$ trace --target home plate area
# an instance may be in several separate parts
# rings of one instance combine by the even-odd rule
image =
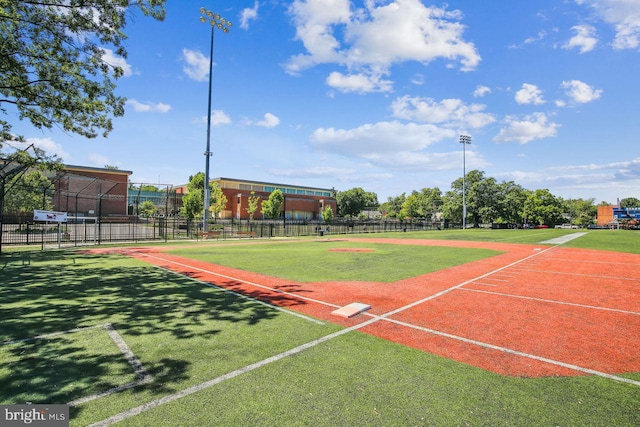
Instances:
[[[372,306],[362,303],[356,302],[349,304],[331,312],[332,315],[334,315],[346,318],[350,318],[370,309]]]

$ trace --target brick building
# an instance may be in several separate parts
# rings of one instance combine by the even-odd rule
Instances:
[[[58,173],[56,177],[52,179],[55,187],[55,194],[53,198],[54,211],[67,212],[72,216],[96,217],[123,216],[127,215],[127,205],[128,181],[132,171],[88,167],[84,166],[64,165],[63,170]]]
[[[227,198],[226,208],[219,214],[219,218],[226,219],[249,219],[247,209],[249,205],[249,197],[253,195],[261,198],[252,219],[262,219],[261,208],[261,200],[267,200],[272,192],[277,189],[282,191],[284,198],[281,214],[281,218],[293,220],[316,220],[321,218],[321,212],[329,205],[335,214],[337,213],[336,190],[310,187],[226,178],[221,177],[210,180],[210,185],[218,184]],[[186,185],[178,188],[178,192],[187,193]]]

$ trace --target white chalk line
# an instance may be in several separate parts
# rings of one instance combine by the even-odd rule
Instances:
[[[301,299],[335,308],[340,308],[341,306],[323,301],[299,295],[295,293],[281,290],[277,288],[271,287],[246,280],[237,278],[187,264],[144,253],[140,253],[140,255],[159,260],[169,263],[219,277],[237,282],[246,284],[263,289],[290,296],[296,299]],[[208,283],[214,287],[228,291],[238,295],[242,295],[221,287]],[[168,269],[164,269],[168,271],[173,271]],[[201,281],[203,283],[207,283],[209,282]]]
[[[279,354],[186,389],[128,410],[91,425],[88,427],[105,427],[124,420],[154,408],[200,391],[282,359],[299,353],[307,349],[353,331],[358,330],[382,320],[433,334],[495,350],[552,364],[580,372],[613,380],[640,386],[640,382],[626,378],[550,359],[487,343],[426,328],[392,319],[389,317],[460,288],[474,281],[514,266],[555,248],[555,246],[543,250],[495,270],[459,284],[428,297],[378,316],[366,312],[362,314],[372,319],[314,340]],[[200,271],[274,291],[279,291],[276,289],[242,280],[158,257],[152,257],[190,268],[194,268]],[[336,305],[308,298],[304,298],[321,304],[336,307]],[[297,298],[301,297],[293,293],[283,292]]]
[[[548,274],[563,275],[581,277],[587,277],[601,279],[610,279],[626,281],[640,281],[640,278],[632,278],[619,276],[599,275],[579,273],[566,272],[562,272],[550,270],[545,270],[530,268],[519,267],[514,270],[519,271],[536,272]]]
[[[174,274],[183,278],[187,278],[201,285],[213,288],[235,296],[270,308],[284,313],[293,316],[301,318],[307,321],[321,325],[324,325],[325,323],[317,319],[283,308],[237,292],[213,284],[205,281],[181,274],[172,270],[158,266],[154,266],[164,271]],[[208,272],[211,274],[216,274],[212,272]],[[240,279],[236,279],[237,281],[241,281]],[[250,284],[252,283],[244,282]]]
[[[513,298],[530,300],[535,301],[547,303],[585,308],[605,311],[614,312],[625,314],[636,315],[640,315],[640,312],[636,312],[632,311],[607,307],[595,306],[583,304],[574,303],[563,301],[546,299],[512,294],[489,291],[477,289],[469,288],[464,288],[460,290],[466,291],[482,293],[495,295]]]
[[[136,381],[124,384],[105,391],[74,400],[67,403],[70,406],[74,406],[103,397],[144,384],[149,383],[152,379],[140,361],[134,354],[118,332],[113,327],[111,323],[107,323],[83,327],[73,328],[73,329],[35,336],[27,338],[3,342],[2,345],[8,345],[21,343],[54,337],[94,329],[104,328],[110,338],[123,355],[126,361],[132,368],[137,377]]]
[[[382,320],[390,320],[389,317],[459,288],[477,279],[477,278],[459,284],[430,296],[378,316],[366,314],[372,318],[357,325],[352,326],[306,343],[284,352],[255,363],[246,366],[216,378],[163,397],[120,413],[91,425],[88,427],[105,427],[142,413],[149,410],[208,388],[230,379],[293,355],[337,337],[362,328]],[[236,281],[248,282],[202,269],[195,268],[206,273],[215,274]],[[533,256],[539,256],[540,252],[508,265],[514,265]],[[195,267],[176,262],[168,261],[189,268]],[[494,271],[499,271],[509,266],[504,266]],[[258,287],[275,290],[263,285]],[[482,277],[492,273],[488,273],[479,277]],[[290,295],[297,297],[294,293]],[[158,258],[164,261],[167,259]],[[325,305],[334,305],[325,303]]]
[[[108,426],[157,407],[185,397],[223,382],[267,365],[293,355],[300,353],[305,350],[340,336],[361,328],[377,321],[379,319],[375,318],[362,323],[333,333],[319,338],[257,362],[243,367],[213,379],[149,402],[90,425],[87,427],[101,427]]]
[[[386,321],[432,334],[444,337],[490,349],[531,359],[562,367],[584,373],[634,385],[640,386],[640,381],[638,381],[579,366],[527,353],[475,340],[423,327],[392,319],[385,319]]]
[[[626,266],[636,266],[638,263],[630,262],[610,261],[588,260],[572,258],[566,258],[554,257],[553,261],[556,262],[569,263],[592,264],[603,264],[613,266],[613,265]]]

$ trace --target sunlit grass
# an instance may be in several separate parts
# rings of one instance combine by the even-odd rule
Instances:
[[[347,242],[338,240],[329,241],[322,240],[238,246],[187,248],[172,251],[172,253],[186,257],[302,282],[323,281],[346,281],[350,280],[380,282],[391,282],[420,275],[496,255],[501,252],[491,250],[384,244],[368,242],[364,239],[360,242]]]

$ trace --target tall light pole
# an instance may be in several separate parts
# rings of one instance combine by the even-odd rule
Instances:
[[[210,148],[211,126],[212,81],[213,65],[214,35],[214,31],[217,27],[225,33],[229,33],[229,28],[232,27],[232,23],[219,15],[201,7],[200,10],[200,20],[203,24],[209,22],[211,26],[210,60],[209,69],[209,74],[207,128],[207,133],[206,150],[204,154],[206,158],[205,165],[204,200],[204,207],[203,230],[204,234],[208,232],[208,226],[210,202],[210,186],[209,182],[210,178],[209,174],[211,153]]]
[[[463,188],[462,192],[463,200],[463,219],[462,217],[463,224],[462,226],[463,230],[466,229],[466,219],[467,215],[466,202],[466,182],[465,184],[466,178],[466,145],[471,144],[471,136],[465,135],[460,135],[459,141],[463,146]]]

